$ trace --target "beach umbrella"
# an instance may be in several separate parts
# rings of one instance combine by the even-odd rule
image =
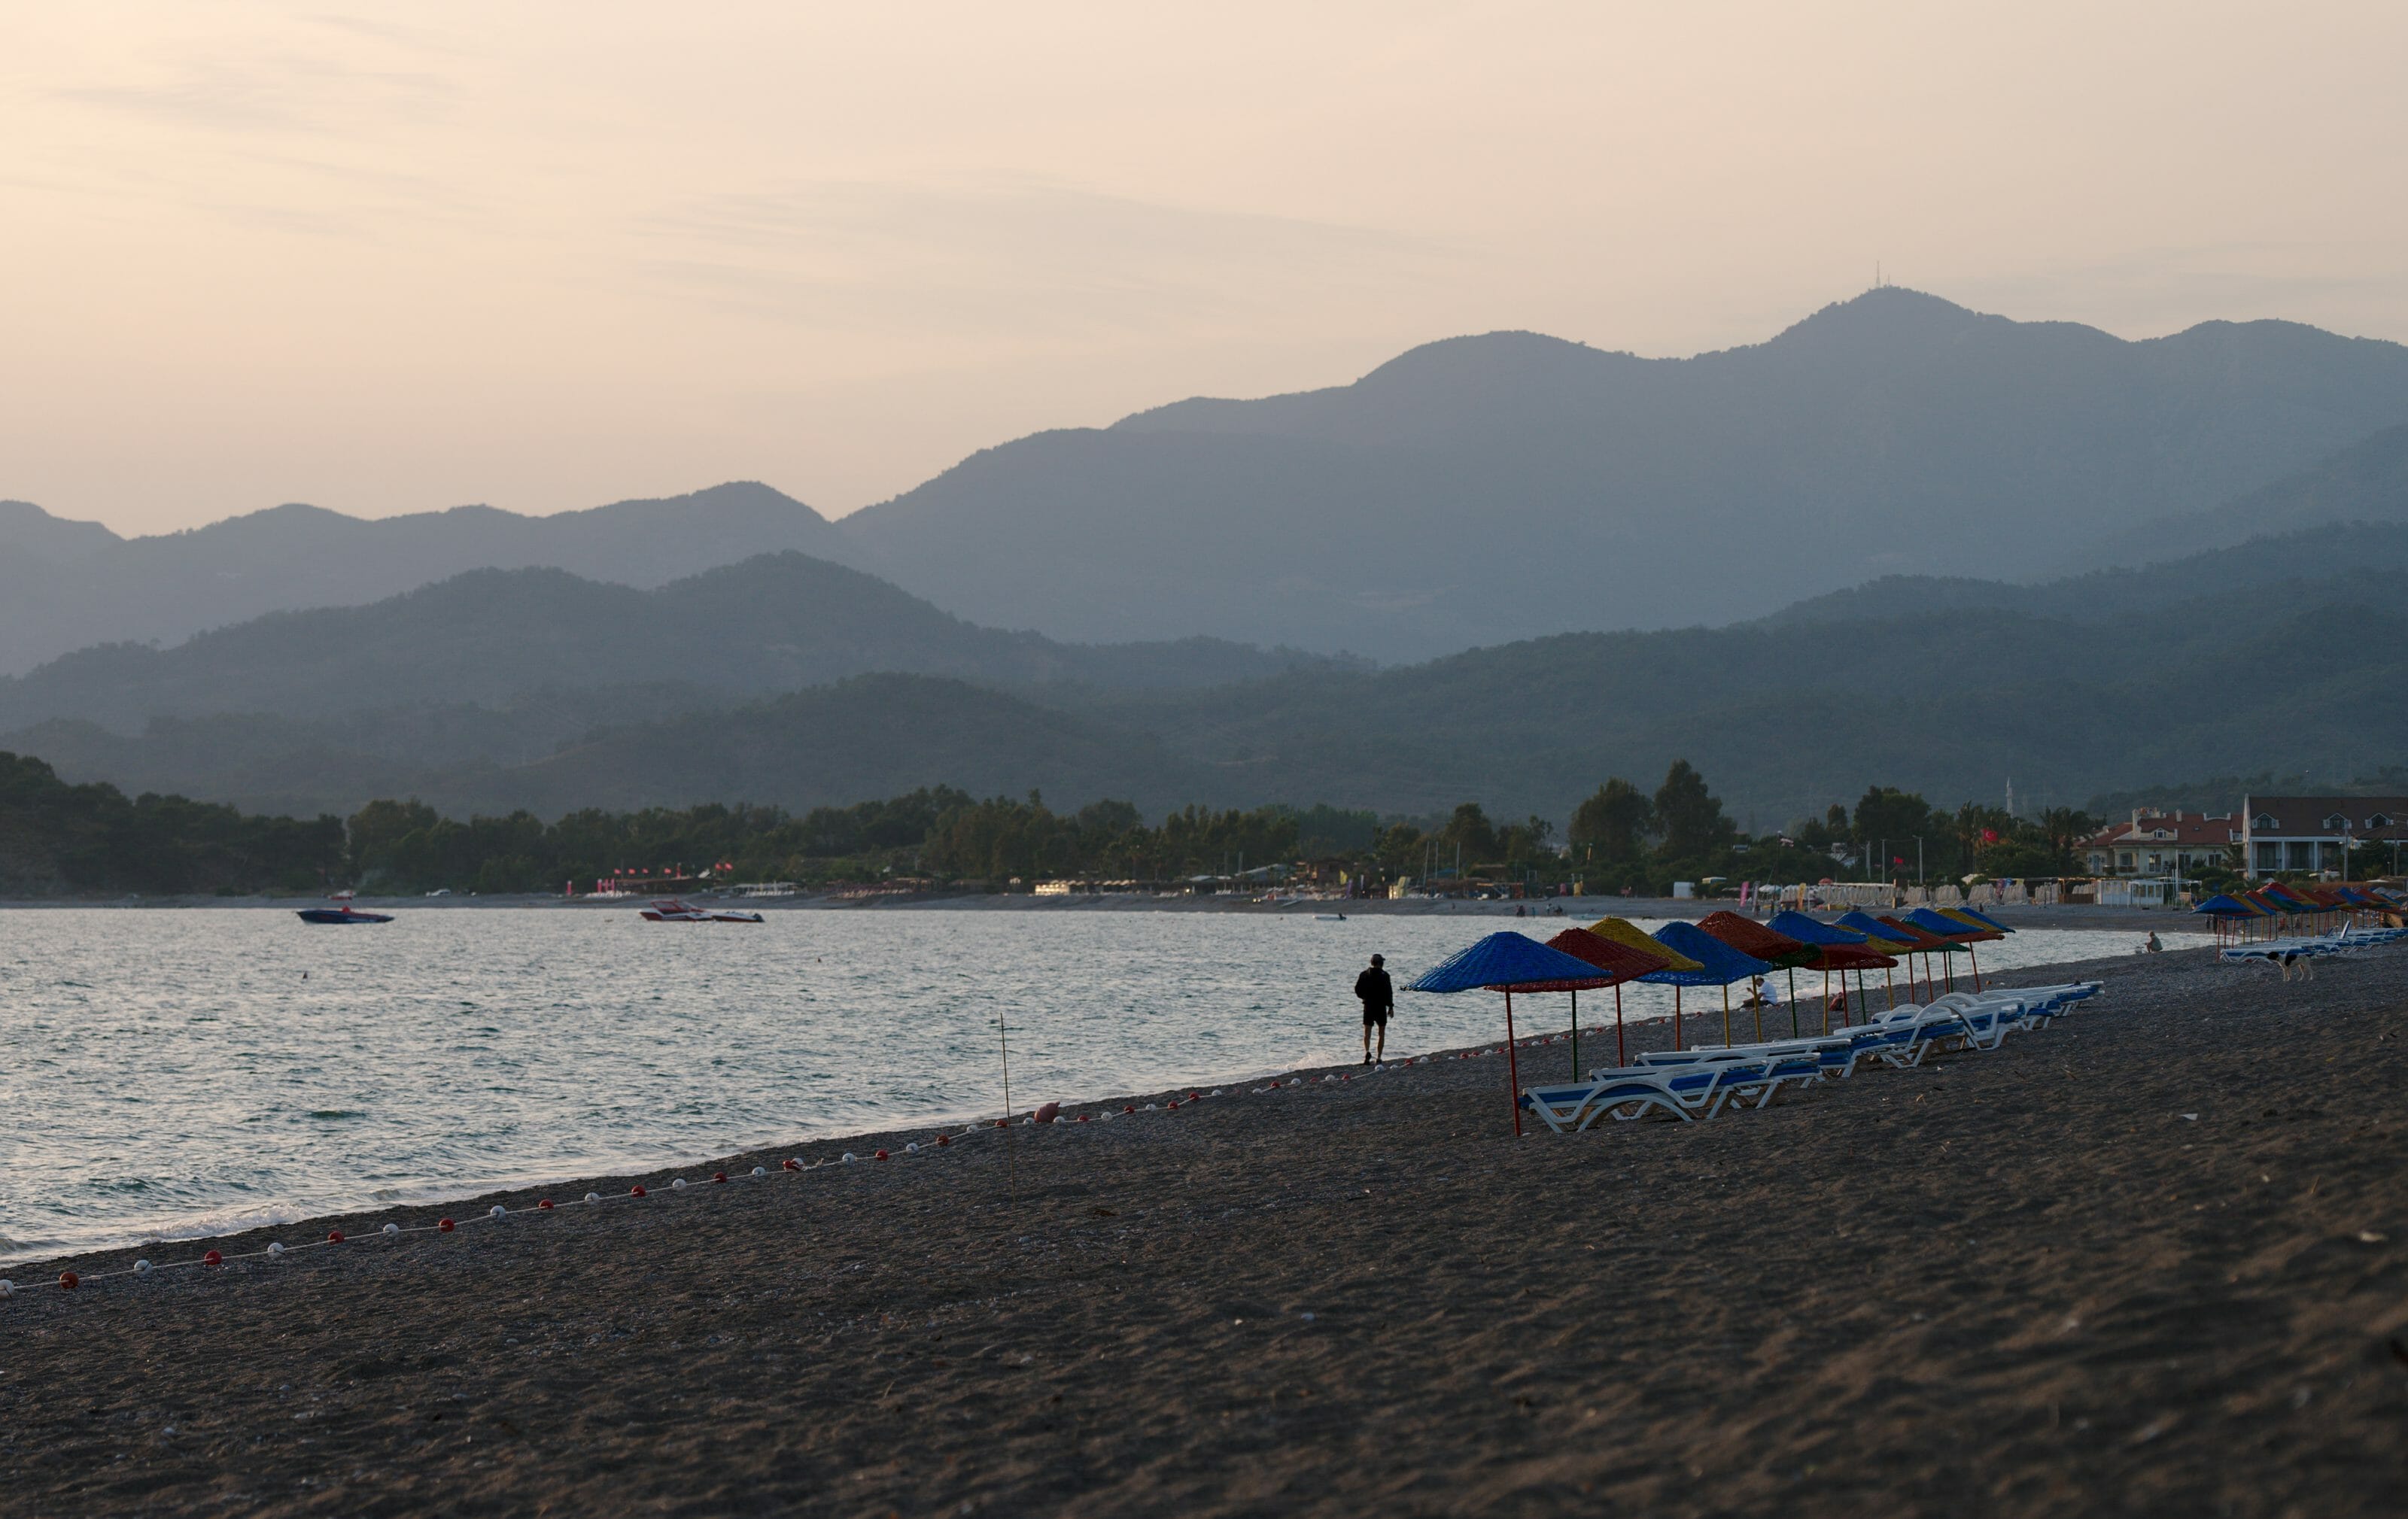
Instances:
[[[1971,967],[1975,993],[1981,992],[1981,982],[1977,953],[1971,946],[1977,941],[1994,941],[2004,937],[2002,932],[1972,924],[1929,909],[1917,909],[1906,915],[1909,923],[1936,937],[1964,945]]]
[[[2263,909],[2229,894],[2220,893],[2211,896],[2193,909],[2194,914],[2209,916],[2219,946],[2225,942],[2227,936],[2237,928],[2244,930],[2248,921],[2263,915]]]
[[[1647,953],[1666,957],[1665,971],[1691,971],[1702,969],[1701,964],[1664,944],[1628,920],[1609,915],[1587,926],[1589,931],[1604,939]],[[1676,1050],[1681,1047],[1683,1014],[1680,985],[1675,983],[1674,1038]],[[1653,976],[1641,976],[1641,980],[1653,980]],[[1617,1009],[1620,1000],[1617,987]]]
[[[1969,906],[1944,910],[1947,915],[1971,921],[1996,931],[2001,935],[2012,935],[2017,931],[1998,920],[1993,919]]]
[[[1623,982],[1669,967],[1673,957],[1670,952],[1657,945],[1646,950],[1575,926],[1561,931],[1547,941],[1548,946],[1583,960],[1610,977],[1615,995],[1617,1045],[1617,1067],[1627,1063],[1619,987]],[[1571,1053],[1574,1080],[1579,1075],[1577,995],[1574,990]]]
[[[1592,965],[1517,933],[1503,930],[1486,937],[1431,968],[1408,985],[1407,990],[1442,994],[1479,989],[1500,991],[1505,996],[1509,1077],[1515,1135],[1522,1134],[1520,1093],[1512,1006],[1512,992],[1571,991],[1608,984]]]
[[[1828,1034],[1828,974],[1835,969],[1841,973],[1844,1006],[1846,973],[1852,969],[1858,971],[1860,994],[1862,990],[1862,971],[1872,967],[1894,968],[1898,961],[1873,946],[1876,942],[1861,932],[1820,922],[1801,912],[1785,911],[1773,917],[1766,926],[1816,949],[1818,957],[1807,967],[1826,972],[1826,990],[1822,1033]],[[1843,1010],[1843,1027],[1850,1023]]]
[[[1726,1048],[1731,1044],[1728,987],[1732,982],[1769,973],[1774,967],[1768,963],[1734,949],[1693,924],[1673,921],[1650,937],[1699,963],[1698,970],[1667,970],[1651,973],[1640,979],[1647,982],[1676,985],[1720,985],[1724,993]],[[1676,1048],[1679,1041],[1676,1022]]]
[[[1798,1036],[1794,972],[1796,967],[1812,964],[1818,956],[1818,949],[1746,917],[1720,910],[1699,920],[1697,926],[1728,946],[1787,972],[1794,1038]],[[1756,1010],[1756,1039],[1762,1042],[1761,998]]]
[[[1927,991],[1938,993],[1932,975],[1930,955],[1938,954],[1948,980],[1948,990],[1953,992],[1953,962],[1948,958],[1964,948],[1952,939],[1931,932],[1893,915],[1881,915],[1878,920],[1908,937],[1911,949],[1925,955],[1925,981]]]
[[[1837,919],[1838,925],[1867,935],[1867,946],[1889,956],[1908,957],[1914,947],[1914,935],[1860,910],[1852,910]],[[1914,969],[1912,959],[1905,961],[1910,973],[1910,999],[1914,995]],[[1891,1007],[1895,1007],[1894,982],[1885,977]]]

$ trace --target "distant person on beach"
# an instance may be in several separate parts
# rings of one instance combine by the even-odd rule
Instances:
[[[1375,953],[1370,959],[1369,967],[1359,975],[1354,985],[1354,993],[1362,1004],[1364,1049],[1364,1064],[1374,1062],[1374,1030],[1377,1034],[1378,1059],[1384,1060],[1384,1030],[1394,1009],[1394,990],[1391,979],[1383,967],[1383,957]]]
[[[2148,935],[2146,942],[2146,953],[2158,953],[2162,952],[2163,947],[2158,936],[2152,930]]]

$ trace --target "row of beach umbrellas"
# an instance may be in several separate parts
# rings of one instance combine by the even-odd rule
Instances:
[[[1681,992],[1690,986],[1719,986],[1723,991],[1724,1043],[1734,1042],[1730,985],[1784,973],[1789,981],[1791,1037],[1801,1037],[1794,975],[1801,968],[1827,976],[1821,1032],[1829,1032],[1828,976],[1839,973],[1844,998],[1847,975],[1855,971],[1865,1006],[1870,1006],[1863,972],[1881,967],[1895,1006],[1894,970],[1904,964],[1913,996],[1918,956],[1927,991],[1936,992],[1933,955],[1954,989],[1953,955],[1967,954],[1979,991],[1979,969],[1972,944],[2002,938],[2014,930],[1970,909],[1917,910],[1901,918],[1852,912],[1830,924],[1790,910],[1764,922],[1719,910],[1693,924],[1674,921],[1651,934],[1625,919],[1609,916],[1584,927],[1569,927],[1543,943],[1517,932],[1494,932],[1411,982],[1406,990],[1444,994],[1478,989],[1504,994],[1509,1078],[1516,1135],[1521,1131],[1513,993],[1570,993],[1573,1069],[1579,1070],[1579,992],[1612,988],[1615,998],[1616,1065],[1627,1064],[1620,987],[1630,982],[1673,987],[1675,1048],[1684,1037]],[[1764,1039],[1761,999],[1755,1008],[1755,1039]]]
[[[2306,918],[2321,929],[2335,914],[2348,919],[2363,912],[2400,912],[2402,903],[2357,886],[2298,886],[2277,881],[2259,887],[2212,896],[2192,910],[2211,918],[2219,943],[2231,939],[2247,939],[2262,925],[2270,936],[2286,932],[2296,920]]]

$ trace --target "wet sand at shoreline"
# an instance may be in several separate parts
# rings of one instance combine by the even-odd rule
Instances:
[[[2099,975],[2110,991],[2053,1027],[1907,1070],[1871,1069],[1748,1113],[1512,1139],[1502,1056],[1438,1062],[1340,1082],[1223,1096],[1101,1124],[1014,1129],[904,1156],[925,1129],[737,1158],[589,1186],[651,1196],[495,1222],[475,1216],[521,1192],[451,1208],[460,1230],[374,1239],[383,1222],[425,1225],[434,1211],[408,1208],[217,1240],[229,1254],[343,1228],[358,1244],[17,1295],[0,1307],[0,1512],[1418,1512],[2397,1513],[2408,1500],[2407,947],[2328,962],[2306,982],[2187,951],[2014,975],[2022,982]],[[0,1271],[21,1282],[126,1266],[123,1251]],[[786,1174],[780,1162],[884,1148],[896,1158]],[[1559,1043],[1521,1053],[1525,1082],[1566,1073]],[[162,1262],[197,1256],[190,1241],[145,1251]]]

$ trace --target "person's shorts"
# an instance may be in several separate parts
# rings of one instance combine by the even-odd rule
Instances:
[[[1390,1019],[1390,1010],[1366,1005],[1363,1010],[1363,1023],[1367,1027],[1375,1025],[1383,1026]]]

